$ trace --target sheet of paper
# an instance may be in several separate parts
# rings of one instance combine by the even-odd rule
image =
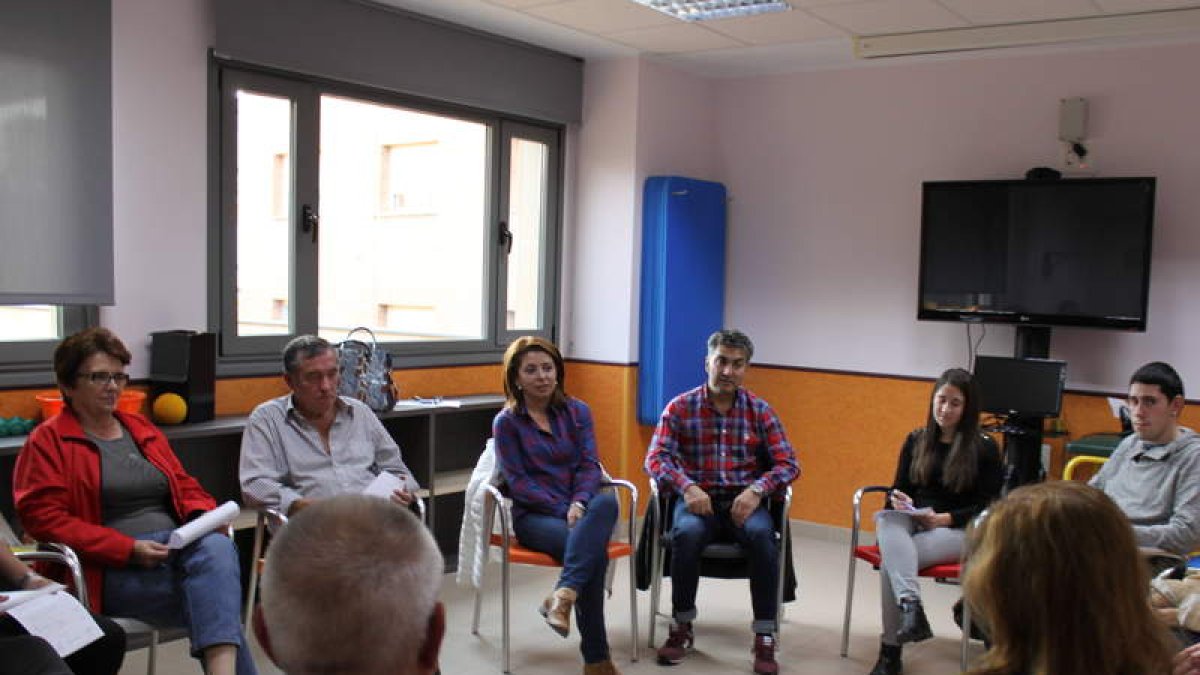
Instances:
[[[1125,400],[1114,397],[1108,397],[1107,401],[1110,407],[1111,412],[1114,418],[1120,419],[1121,415],[1121,411],[1123,408],[1127,408],[1127,404]]]
[[[462,404],[462,400],[439,397],[426,398],[420,397],[413,397],[415,398],[401,400],[396,403],[393,410],[409,410],[419,408],[460,408]]]
[[[182,548],[204,535],[226,526],[234,520],[240,513],[240,507],[232,500],[227,502],[173,531],[168,539],[168,547],[172,549]]]
[[[382,471],[375,478],[363,491],[363,495],[375,496],[387,499],[390,498],[394,491],[405,488],[405,483],[402,479],[391,473],[386,471]]]
[[[935,512],[930,506],[917,509],[895,509],[896,512],[911,516],[917,516],[931,514]]]
[[[11,609],[8,613],[31,634],[46,639],[60,656],[67,656],[101,637],[103,633],[86,609],[69,593],[61,591],[40,595]]]
[[[65,588],[62,584],[52,583],[38,589],[32,590],[24,590],[0,591],[0,595],[5,596],[7,599],[0,603],[0,612],[2,612],[22,604],[42,595],[52,593]]]

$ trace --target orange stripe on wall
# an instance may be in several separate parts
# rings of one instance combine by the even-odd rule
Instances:
[[[800,457],[803,473],[797,484],[792,517],[845,528],[850,526],[850,498],[861,485],[890,483],[901,443],[908,432],[924,422],[932,382],[905,378],[755,366],[747,374],[746,385],[775,406]],[[612,475],[632,480],[648,496],[646,478],[641,467],[653,429],[636,422],[637,371],[636,365],[567,361],[566,390],[589,404],[594,414],[600,457]],[[502,392],[500,366],[492,365],[397,370],[392,374],[402,396],[454,396]],[[1054,447],[1049,475],[1060,476],[1064,441],[1092,433],[1113,432],[1119,428],[1102,395],[1069,393],[1064,397],[1063,416],[1070,436],[1048,441]],[[281,376],[219,380],[216,387],[217,413],[223,415],[248,414],[258,403],[287,392]],[[39,411],[33,395],[45,388],[0,391],[0,416],[38,417]]]
[[[907,432],[924,424],[933,380],[929,380],[756,366],[747,373],[746,386],[768,401],[777,410],[802,464],[802,477],[796,482],[792,518],[846,528],[851,525],[851,498],[856,488],[870,484],[891,484],[899,451]],[[635,482],[643,490],[647,485],[641,465],[654,429],[636,423],[636,365],[567,362],[569,392],[589,403],[594,413],[601,456],[610,471]],[[1115,432],[1118,428],[1103,395],[1068,393],[1064,397],[1062,418],[1068,427],[1068,437],[1046,440],[1053,447],[1048,476],[1061,476],[1065,441],[1093,433]]]
[[[401,397],[461,396],[475,394],[502,394],[500,366],[493,365],[397,370],[392,373]],[[216,382],[215,411],[217,415],[246,415],[262,402],[287,393],[288,389],[281,375],[257,377],[220,379]],[[40,419],[40,409],[33,396],[44,391],[56,391],[50,388],[0,390],[0,416],[8,417],[15,416]],[[138,384],[134,388],[146,390],[149,386]]]

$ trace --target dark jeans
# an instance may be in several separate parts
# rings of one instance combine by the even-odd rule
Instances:
[[[562,563],[563,567],[556,587],[570,587],[578,593],[575,609],[577,623],[581,638],[580,649],[585,663],[601,662],[610,659],[604,617],[604,585],[608,562],[607,548],[619,511],[616,498],[609,492],[602,492],[592,498],[585,514],[573,528],[568,528],[565,519],[547,515],[527,512],[515,520],[514,529],[518,540],[523,546],[549,555]]]
[[[38,638],[31,638],[20,624],[10,617],[0,618],[0,652],[4,655],[0,660],[0,675],[33,674],[70,672],[76,675],[116,675],[123,661],[126,643],[125,633],[116,623],[101,615],[92,615],[103,632],[103,636],[62,660],[47,644]],[[64,671],[64,666],[69,667],[70,671]]]
[[[679,497],[676,501],[671,532],[671,564],[673,615],[676,622],[691,622],[697,615],[695,603],[699,579],[700,553],[709,543],[719,538],[728,538],[740,544],[747,552],[749,559],[751,597],[754,620],[751,629],[756,633],[776,633],[779,547],[776,542],[774,524],[765,502],[757,508],[740,528],[734,525],[731,514],[732,500],[713,499],[713,516],[699,516],[688,511],[685,500]]]

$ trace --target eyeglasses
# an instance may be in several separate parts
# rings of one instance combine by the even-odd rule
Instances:
[[[130,378],[127,373],[121,372],[94,371],[89,373],[79,373],[77,377],[89,380],[93,385],[102,386],[111,383],[115,383],[118,387],[122,387],[128,384]]]

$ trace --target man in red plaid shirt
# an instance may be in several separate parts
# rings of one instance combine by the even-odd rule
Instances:
[[[775,540],[774,524],[766,506],[770,495],[787,487],[800,473],[795,453],[774,410],[764,401],[741,386],[754,349],[750,338],[738,330],[722,330],[710,336],[705,364],[707,383],[672,399],[661,416],[645,461],[645,470],[659,485],[684,497],[676,501],[671,532],[671,564],[673,620],[666,643],[656,652],[661,665],[680,663],[694,643],[692,623],[697,614],[695,600],[698,585],[700,551],[718,535],[735,539],[749,554],[754,639],[754,672],[763,675],[778,673],[775,652],[779,544]]]

